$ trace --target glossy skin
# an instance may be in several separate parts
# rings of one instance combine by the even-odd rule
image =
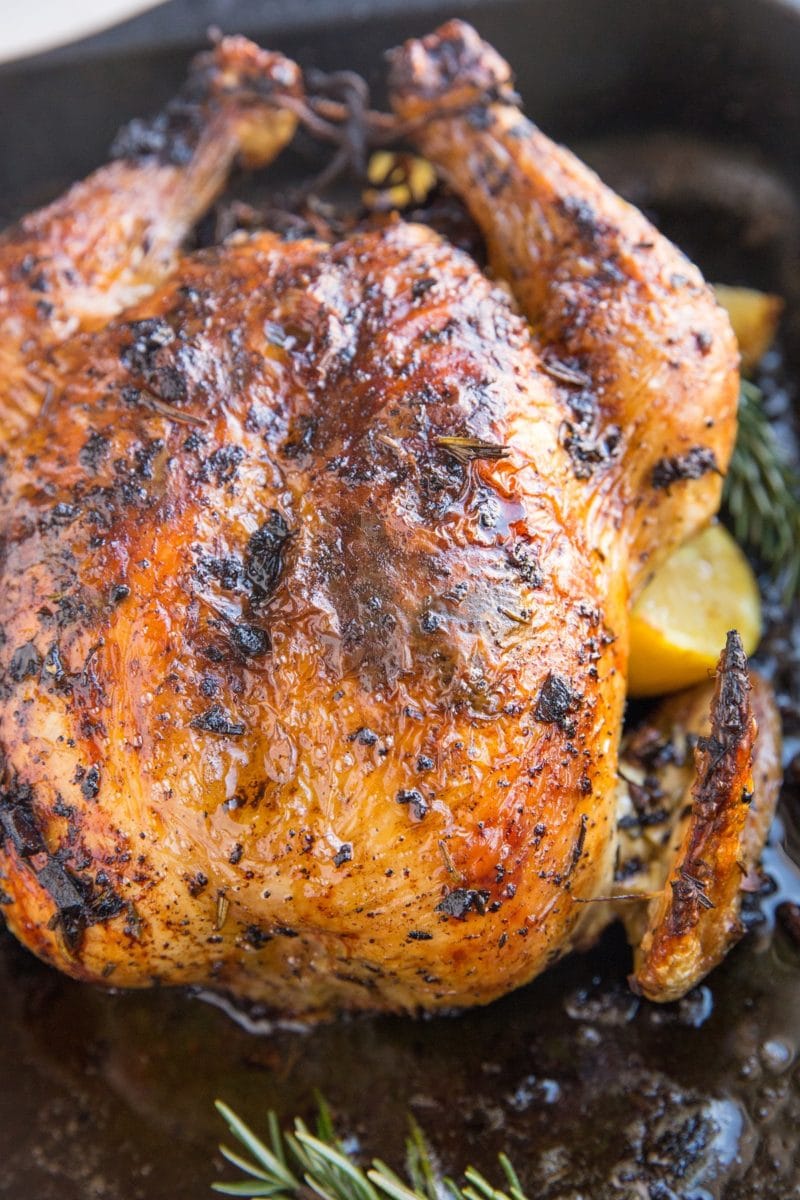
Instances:
[[[664,1001],[679,999],[717,965],[743,932],[740,916],[742,891],[760,887],[759,860],[778,799],[782,779],[780,718],[772,688],[759,674],[747,670],[740,642],[731,634],[718,664],[716,679],[663,701],[623,742],[619,767],[618,802],[620,837],[614,892],[625,894],[613,907],[625,923],[635,954],[632,986],[649,998]],[[637,894],[647,899],[645,906],[634,903]],[[599,912],[595,917],[601,925],[608,914]]]
[[[542,361],[525,322],[468,257],[425,228],[398,222],[331,246],[261,234],[184,260],[168,282],[99,332],[73,337],[51,353],[53,389],[44,417],[9,452],[0,489],[0,526],[5,530],[0,617],[4,633],[0,739],[6,759],[0,810],[6,834],[0,869],[8,925],[37,953],[78,977],[129,985],[199,983],[228,988],[288,1012],[319,1016],[336,1009],[430,1010],[484,1002],[528,980],[574,943],[587,908],[575,901],[608,892],[616,847],[615,768],[624,697],[629,587],[645,556],[709,517],[719,499],[716,475],[664,483],[665,466],[701,444],[724,470],[735,432],[736,356],[727,322],[686,260],[590,177],[533,183],[524,169],[528,199],[540,185],[545,215],[560,185],[561,257],[551,267],[574,302],[538,340],[572,360],[569,385],[562,359]],[[588,239],[586,211],[570,201],[584,187],[614,210],[616,241],[646,232],[659,275],[679,262],[691,285],[681,290],[641,282],[626,257],[615,270],[632,273],[628,291],[608,266],[610,229]],[[591,372],[596,427],[576,429],[575,379]],[[477,459],[461,463],[441,437],[480,439]],[[570,261],[595,281],[591,298],[563,277]],[[585,447],[613,419],[621,427],[598,457]],[[599,321],[607,285],[622,326]],[[588,350],[571,340],[580,302]],[[653,346],[660,365],[674,352],[676,367],[653,376]],[[516,203],[511,190],[498,206],[498,224]],[[642,379],[660,384],[642,405]]]
[[[2,502],[7,538],[2,609],[6,679],[22,673],[34,647],[33,673],[13,682],[1,716],[12,807],[30,810],[49,852],[76,872],[74,844],[89,846],[87,880],[101,870],[117,896],[135,909],[138,937],[125,935],[128,911],[81,929],[71,956],[60,928],[48,929],[54,898],[40,887],[34,907],[29,861],[11,849],[4,889],[27,896],[5,910],[12,927],[44,954],[79,975],[101,978],[112,962],[117,983],[214,981],[289,1009],[460,1003],[482,1000],[522,980],[561,948],[577,913],[564,886],[591,891],[611,833],[589,810],[611,785],[607,693],[622,690],[619,650],[595,611],[598,576],[571,506],[581,494],[557,433],[564,416],[550,379],[538,371],[524,325],[468,258],[424,228],[399,224],[334,246],[261,237],[186,262],[172,283],[99,335],[74,340],[56,353],[63,390],[9,459]],[[511,446],[508,460],[461,465],[435,439],[464,433]],[[176,371],[184,394],[178,409],[206,422],[195,428],[149,413],[137,386],[176,388]],[[570,683],[569,713],[531,712],[552,673]],[[58,644],[58,678],[48,687],[47,655]],[[231,904],[223,923],[217,906],[220,890]],[[32,806],[19,793],[22,779],[34,788]],[[56,815],[59,794],[76,815]]]
[[[424,40],[410,42],[392,54],[391,97],[397,115],[416,126],[412,139],[466,203],[486,239],[492,268],[510,286],[545,360],[577,370],[576,381],[562,386],[570,417],[562,437],[587,480],[586,535],[627,576],[631,590],[641,585],[655,565],[716,512],[735,434],[738,397],[738,350],[730,324],[696,267],[634,208],[610,190],[568,150],[556,145],[518,111],[509,66],[464,22],[452,21]]]
[[[112,316],[150,292],[174,270],[183,239],[221,191],[236,159],[251,167],[267,165],[290,140],[298,123],[295,115],[280,106],[280,96],[296,99],[302,94],[299,68],[281,55],[263,51],[243,38],[224,38],[214,50],[195,59],[184,91],[156,120],[134,122],[118,137],[118,159],[102,168],[46,208],[29,215],[0,238],[0,445],[26,427],[49,394],[52,375],[47,357],[51,349],[76,331],[101,328]]]

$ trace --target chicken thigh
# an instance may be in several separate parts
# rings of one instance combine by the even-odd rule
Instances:
[[[259,233],[180,260],[167,280],[104,325],[48,347],[49,400],[40,420],[9,446],[0,481],[2,544],[0,742],[2,759],[0,884],[8,926],[40,956],[76,977],[128,986],[201,983],[314,1017],[339,1009],[420,1011],[483,1003],[525,982],[585,937],[612,888],[618,853],[616,764],[623,717],[629,599],[646,566],[715,512],[736,429],[737,355],[729,324],[695,269],[639,215],[518,116],[502,96],[508,71],[466,26],[453,25],[397,54],[392,71],[397,109],[417,121],[420,143],[475,208],[507,292],[431,229],[397,220],[334,244]],[[735,760],[717,806],[728,809],[751,778],[754,725],[734,640],[720,680],[738,679]]]

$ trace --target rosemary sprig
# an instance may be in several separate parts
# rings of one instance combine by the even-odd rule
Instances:
[[[505,1177],[506,1190],[496,1188],[478,1171],[471,1167],[466,1170],[462,1187],[436,1170],[425,1138],[419,1126],[413,1120],[406,1144],[406,1180],[379,1159],[374,1159],[370,1168],[363,1170],[336,1136],[328,1105],[320,1098],[316,1134],[312,1134],[301,1119],[295,1118],[293,1133],[282,1133],[274,1111],[267,1116],[268,1140],[263,1142],[224,1102],[217,1101],[216,1106],[233,1135],[250,1154],[249,1160],[225,1146],[219,1147],[223,1157],[247,1177],[233,1182],[212,1183],[213,1190],[224,1195],[249,1198],[271,1197],[275,1200],[308,1200],[309,1191],[324,1200],[527,1200],[517,1175],[508,1158],[501,1153],[498,1160]]]
[[[788,606],[800,591],[800,479],[782,450],[764,407],[760,390],[747,380],[741,384],[738,437],[725,483],[723,500],[731,519],[736,539],[756,553],[781,587],[784,603]]]

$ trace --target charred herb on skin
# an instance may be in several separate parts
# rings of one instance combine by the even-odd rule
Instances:
[[[283,1133],[273,1110],[267,1115],[268,1141],[263,1141],[224,1103],[217,1101],[216,1106],[234,1136],[252,1156],[250,1160],[224,1146],[220,1147],[221,1155],[247,1177],[236,1182],[211,1184],[214,1191],[225,1195],[243,1197],[272,1197],[276,1200],[303,1200],[313,1193],[326,1200],[444,1200],[527,1200],[511,1161],[502,1153],[498,1159],[506,1181],[507,1192],[493,1187],[481,1173],[470,1166],[465,1172],[463,1187],[449,1177],[442,1177],[435,1167],[424,1134],[412,1119],[406,1145],[405,1180],[380,1160],[374,1159],[370,1168],[361,1169],[336,1135],[328,1106],[320,1099],[315,1135],[311,1133],[303,1121],[296,1117],[293,1132]]]
[[[500,460],[508,457],[510,453],[509,448],[501,444],[485,441],[477,438],[461,436],[437,436],[435,440],[437,445],[442,448],[461,464],[465,464],[479,459],[490,460]]]

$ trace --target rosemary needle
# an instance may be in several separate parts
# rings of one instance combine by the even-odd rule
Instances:
[[[464,464],[479,459],[498,460],[506,458],[510,453],[509,448],[501,444],[489,442],[478,438],[463,436],[446,436],[442,435],[435,438],[436,443],[460,463]]]
[[[500,1155],[499,1161],[508,1191],[495,1188],[480,1172],[469,1166],[463,1187],[436,1171],[425,1137],[418,1125],[412,1121],[406,1145],[406,1180],[378,1159],[373,1160],[371,1167],[365,1170],[360,1167],[335,1134],[328,1105],[320,1098],[315,1134],[297,1117],[292,1133],[282,1133],[274,1112],[268,1114],[268,1138],[264,1142],[226,1105],[217,1100],[216,1106],[232,1134],[250,1154],[250,1160],[223,1146],[220,1151],[227,1162],[241,1170],[244,1177],[234,1182],[212,1183],[213,1190],[224,1195],[251,1198],[268,1196],[276,1200],[305,1200],[310,1192],[325,1200],[500,1200],[527,1200],[515,1171],[506,1155]]]
[[[764,407],[760,389],[744,380],[741,385],[738,437],[726,479],[723,497],[737,540],[759,556],[781,588],[784,603],[789,606],[800,591],[800,479],[784,453]]]

